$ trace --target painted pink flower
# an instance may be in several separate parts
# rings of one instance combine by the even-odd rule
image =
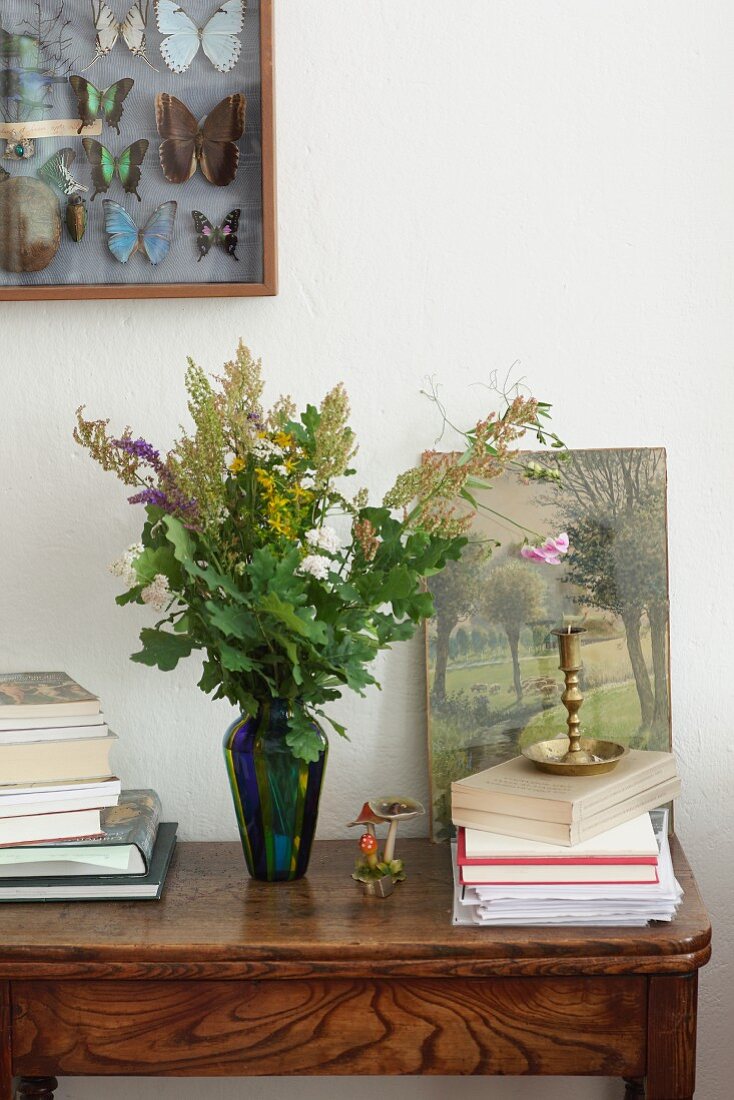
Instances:
[[[568,551],[569,545],[568,533],[562,532],[555,538],[549,538],[541,545],[537,547],[524,546],[520,551],[521,556],[527,560],[539,562],[550,565],[561,565],[560,557]]]

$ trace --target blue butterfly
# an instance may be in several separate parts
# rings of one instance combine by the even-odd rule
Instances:
[[[169,252],[178,202],[171,200],[162,204],[156,209],[142,229],[138,229],[132,218],[120,204],[112,200],[104,200],[103,204],[106,230],[108,234],[108,246],[114,257],[124,264],[142,246],[152,265],[156,265],[165,259]]]

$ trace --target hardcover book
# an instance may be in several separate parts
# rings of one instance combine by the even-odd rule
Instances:
[[[29,740],[41,740],[67,727],[97,727],[106,724],[102,711],[86,714],[45,715],[23,718],[17,716],[12,708],[0,707],[0,736],[3,741],[20,741],[27,735]],[[19,732],[23,737],[13,736]],[[11,711],[10,716],[6,715],[9,708]]]
[[[73,780],[56,783],[39,782],[11,784],[0,788],[0,818],[33,813],[52,812],[51,803],[60,804],[55,807],[61,810],[99,808],[117,805],[121,790],[120,778],[110,777],[94,777],[88,780]]]
[[[101,736],[77,738],[70,740],[48,742],[40,741],[0,744],[0,794],[4,785],[26,782],[50,782],[110,776],[110,751],[118,736],[112,732],[108,731]]]
[[[52,717],[73,714],[82,715],[99,713],[100,708],[99,699],[62,672],[25,672],[21,673],[0,673],[0,717],[13,719],[39,717]]]
[[[482,886],[520,885],[537,886],[574,885],[649,884],[658,882],[658,868],[651,865],[608,865],[604,866],[571,864],[567,866],[557,865],[544,867],[523,865],[485,866],[459,866],[459,880],[463,885]]]
[[[521,863],[530,865],[577,864],[658,864],[658,847],[650,814],[645,813],[578,844],[571,848],[558,844],[531,840],[469,828],[459,830],[459,863],[471,865],[496,865]]]
[[[104,835],[101,829],[100,812],[98,808],[79,811],[48,812],[30,815],[0,818],[0,846],[14,846],[37,842],[45,842],[61,840],[75,840],[100,838]]]
[[[658,784],[599,813],[569,822],[547,821],[507,814],[457,808],[453,810],[453,821],[456,825],[530,839],[556,843],[569,847],[592,838],[617,825],[662,805],[680,795],[680,782],[676,777]]]
[[[94,722],[82,722],[83,716],[72,716],[65,720],[60,717],[48,720],[54,724],[39,728],[37,719],[25,720],[35,724],[24,726],[19,725],[23,720],[16,720],[15,728],[0,728],[0,751],[3,745],[15,745],[39,742],[45,743],[95,737],[104,737],[109,731],[101,714],[85,717],[92,718]]]
[[[677,775],[673,753],[636,750],[630,750],[611,772],[601,776],[575,777],[543,774],[522,756],[451,783],[453,809],[484,811],[570,824],[601,813]]]
[[[649,813],[639,817],[572,848],[472,830],[458,829],[457,856],[461,882],[465,884],[497,885],[515,883],[540,884],[577,883],[649,883],[658,881],[658,848]],[[482,857],[471,853],[482,852]]]
[[[19,848],[0,848],[0,877],[36,877],[62,874],[66,876],[97,875],[104,871],[126,875],[145,875],[149,869],[161,814],[160,798],[154,790],[128,790],[121,793],[119,804],[104,810],[101,816],[102,838],[75,842],[59,841],[52,843],[25,845]]]
[[[160,823],[147,874],[140,876],[100,873],[88,877],[68,876],[6,878],[0,881],[0,902],[44,901],[160,900],[175,846],[177,823]]]

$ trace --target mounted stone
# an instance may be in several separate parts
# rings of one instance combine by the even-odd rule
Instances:
[[[58,199],[52,189],[38,179],[28,176],[11,176],[0,167],[0,267],[7,271],[25,273],[43,270],[50,264],[56,254],[61,240],[62,224]]]

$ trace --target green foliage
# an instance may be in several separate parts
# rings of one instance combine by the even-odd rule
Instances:
[[[322,711],[345,687],[362,694],[376,682],[372,669],[377,652],[413,635],[419,624],[432,614],[444,567],[462,556],[472,497],[462,489],[469,478],[495,476],[513,460],[507,445],[529,427],[539,431],[544,406],[516,399],[502,418],[489,417],[465,434],[466,451],[409,472],[399,480],[403,493],[414,493],[415,507],[405,495],[389,506],[370,507],[363,491],[350,500],[342,493],[341,482],[352,474],[356,443],[348,424],[349,404],[341,384],[298,416],[289,399],[283,398],[268,412],[262,408],[260,365],[242,345],[215,384],[190,360],[185,382],[193,432],[183,432],[165,457],[128,430],[117,441],[107,434],[107,421],[86,421],[79,413],[76,437],[98,462],[141,490],[132,500],[147,505],[140,546],[132,547],[114,569],[129,586],[117,603],[151,604],[163,613],[159,623],[142,631],[134,661],[168,671],[196,650],[204,656],[199,688],[250,713],[264,697],[297,701],[287,740],[296,757],[315,761],[322,747],[310,720]],[[328,524],[336,515],[346,519],[341,537]],[[425,578],[434,578],[427,592]]]
[[[351,878],[357,881],[367,883],[379,880],[386,877],[390,877],[397,883],[405,880],[407,876],[404,867],[404,862],[400,859],[394,859],[388,862],[382,860],[372,867],[368,864],[366,860],[360,857],[355,862],[355,868]]]

